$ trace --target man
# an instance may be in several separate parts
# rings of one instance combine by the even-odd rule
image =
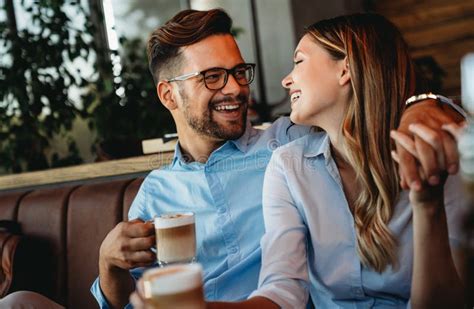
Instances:
[[[99,263],[99,277],[91,288],[101,307],[123,307],[134,288],[134,282],[143,272],[143,267],[149,266],[157,259],[150,249],[155,242],[153,225],[147,221],[161,213],[181,211],[193,211],[196,217],[197,259],[203,266],[205,299],[234,301],[246,299],[257,286],[260,264],[260,249],[259,242],[264,230],[261,208],[261,193],[264,171],[274,148],[306,134],[310,128],[292,126],[287,118],[281,118],[265,131],[256,130],[247,123],[246,116],[249,94],[249,87],[254,75],[254,65],[245,63],[234,39],[230,33],[231,18],[221,10],[200,11],[187,10],[179,13],[163,26],[153,32],[147,46],[150,69],[154,78],[159,99],[171,113],[176,124],[179,140],[171,166],[151,172],[144,181],[130,209],[128,222],[122,222],[109,233],[101,245]],[[424,102],[411,107],[404,116],[401,126],[407,132],[409,123],[421,120],[434,128],[453,121],[432,102]],[[444,136],[439,136],[440,140],[447,145],[446,160],[454,165],[457,161],[455,144]],[[415,184],[419,179],[413,163],[413,168],[401,171],[404,186]],[[434,175],[438,170],[436,160],[427,159],[427,163]],[[415,162],[408,152],[400,152],[400,159]],[[422,147],[430,147],[419,141],[415,141]],[[426,111],[430,113],[431,117],[426,117]]]

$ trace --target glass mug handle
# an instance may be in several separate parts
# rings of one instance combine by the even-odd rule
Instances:
[[[151,251],[155,254],[157,254],[156,242],[156,240],[154,245],[150,247],[150,251]],[[144,222],[147,223],[151,223],[154,227],[154,221],[155,217],[154,217],[151,219]]]

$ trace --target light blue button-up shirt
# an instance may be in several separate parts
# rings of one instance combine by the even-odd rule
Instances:
[[[313,133],[280,148],[274,152],[266,172],[263,191],[263,211],[266,231],[261,243],[262,251],[262,267],[259,282],[259,288],[252,296],[260,295],[271,299],[284,308],[304,308],[309,293],[316,308],[404,308],[409,306],[413,259],[413,245],[412,212],[408,197],[408,192],[404,191],[395,206],[392,218],[388,226],[398,241],[398,269],[388,268],[381,274],[361,265],[360,259],[357,253],[354,220],[347,203],[337,167],[331,155],[329,139],[325,132]],[[467,198],[463,192],[460,177],[449,177],[445,187],[445,207],[447,216],[450,244],[455,247],[461,239],[460,222]]]
[[[143,220],[149,220],[160,213],[183,211],[195,212],[197,244],[197,261],[202,264],[204,272],[204,292],[207,300],[223,300],[234,301],[246,299],[252,291],[256,289],[261,262],[260,239],[264,232],[262,212],[262,186],[265,169],[270,159],[272,151],[280,145],[285,144],[308,133],[309,127],[291,126],[288,118],[281,118],[265,131],[255,129],[248,125],[243,136],[235,141],[229,141],[213,152],[206,163],[193,162],[188,164],[184,161],[179,147],[176,148],[175,155],[171,165],[159,170],[152,171],[145,179],[129,211],[129,219],[139,218]],[[108,304],[101,291],[97,279],[91,289],[101,308],[107,308]],[[135,278],[140,277],[144,269],[136,269],[131,272]]]

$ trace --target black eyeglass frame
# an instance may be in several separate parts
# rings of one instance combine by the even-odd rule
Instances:
[[[197,76],[202,75],[204,83],[207,89],[212,90],[219,90],[225,87],[228,81],[229,74],[231,74],[239,85],[244,86],[251,84],[253,82],[255,75],[255,71],[256,63],[242,63],[237,65],[230,69],[223,68],[219,67],[213,67],[202,71],[189,73],[182,75],[166,80],[167,82],[184,81]],[[210,88],[206,81],[205,74],[213,70],[222,70],[225,74],[224,78],[224,82],[222,86],[217,88]],[[235,74],[236,70],[241,68],[248,65],[251,69],[251,76],[246,83],[242,84],[240,83],[238,78],[236,78]]]

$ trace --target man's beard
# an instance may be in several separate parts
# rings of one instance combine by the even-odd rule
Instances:
[[[236,97],[227,96],[219,100],[213,100],[208,105],[208,109],[203,114],[196,116],[191,113],[192,106],[190,106],[189,98],[183,89],[180,89],[180,94],[183,101],[184,116],[189,126],[195,130],[199,134],[222,140],[235,140],[242,136],[245,131],[247,115],[248,96],[240,94]],[[242,110],[242,116],[240,119],[231,121],[226,121],[225,124],[220,124],[212,119],[213,105],[223,102],[237,102]]]

